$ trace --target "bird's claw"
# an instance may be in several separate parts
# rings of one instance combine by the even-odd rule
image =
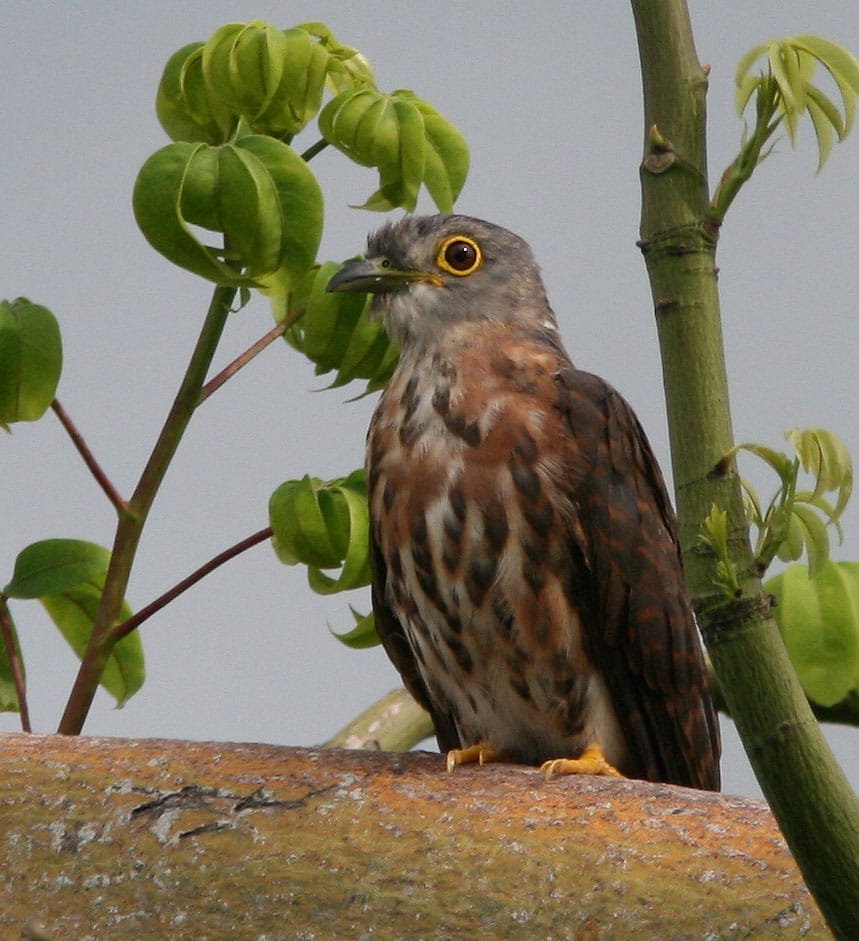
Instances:
[[[492,762],[501,760],[502,756],[491,746],[485,743],[478,743],[463,749],[453,749],[448,751],[446,765],[448,773],[452,773],[457,766],[472,763],[483,765]]]
[[[548,781],[554,774],[585,774],[623,778],[625,776],[608,762],[598,745],[590,745],[577,759],[561,758],[554,759],[544,762],[540,768]]]

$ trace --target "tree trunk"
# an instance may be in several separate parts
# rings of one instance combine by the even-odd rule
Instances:
[[[0,892],[0,938],[140,939],[441,938],[618,939],[824,938],[829,936],[768,810],[758,801],[666,786],[589,777],[543,779],[536,769],[504,765],[459,768],[449,776],[439,755],[286,748],[271,746],[15,735],[0,735],[4,765],[0,793],[4,880]]]

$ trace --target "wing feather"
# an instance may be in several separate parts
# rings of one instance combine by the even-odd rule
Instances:
[[[632,409],[614,389],[598,377],[570,367],[558,374],[561,400],[572,433],[571,446],[589,457],[586,473],[571,483],[594,583],[593,610],[585,625],[587,650],[604,675],[642,777],[706,789],[719,789],[719,728],[708,685],[700,641],[684,583],[675,518],[660,471],[646,437]]]

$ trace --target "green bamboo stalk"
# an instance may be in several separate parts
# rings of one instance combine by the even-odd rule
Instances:
[[[712,469],[733,444],[721,328],[715,253],[718,231],[710,218],[706,160],[706,74],[698,62],[685,0],[632,0],[641,60],[645,108],[645,146],[641,174],[643,203],[640,242],[647,264],[659,333],[682,546],[687,578],[720,688],[773,813],[835,937],[859,938],[859,803],[821,732],[789,662],[754,567],[738,481],[733,470],[717,476]],[[701,524],[714,502],[729,513],[731,557],[740,575],[741,595],[729,601],[714,586],[714,558],[698,538]]]
[[[60,734],[80,734],[106,664],[117,638],[113,634],[113,627],[119,616],[138,545],[147,516],[163,479],[200,398],[201,390],[225,325],[236,292],[234,288],[216,287],[203,326],[178,392],[138,484],[129,502],[118,508],[118,523],[104,588],[90,639],[58,728]]]
[[[405,689],[399,688],[387,694],[337,732],[322,745],[326,748],[351,748],[390,751],[407,751],[434,734],[432,719]]]

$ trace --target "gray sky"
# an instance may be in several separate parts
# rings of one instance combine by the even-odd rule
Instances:
[[[657,344],[644,266],[637,249],[642,118],[634,29],[628,3],[503,5],[477,0],[469,4],[297,2],[65,3],[62,12],[42,1],[0,4],[0,58],[5,64],[0,104],[4,130],[0,172],[0,297],[26,296],[51,308],[61,321],[66,361],[58,395],[121,492],[129,494],[157,435],[196,337],[210,293],[209,284],[172,266],[149,248],[131,217],[131,188],[142,161],[167,141],[153,110],[163,64],[176,49],[228,22],[259,18],[287,27],[318,18],[367,55],[384,90],[411,87],[463,130],[472,150],[471,174],[456,208],[509,227],[532,242],[569,350],[579,366],[604,375],[632,401],[666,470],[669,462]],[[836,150],[819,178],[811,128],[805,125],[797,153],[783,140],[728,214],[718,258],[736,437],[781,446],[784,428],[821,425],[832,429],[859,455],[856,225],[859,134]],[[327,631],[349,626],[348,601],[367,611],[368,592],[322,599],[310,593],[303,570],[282,567],[266,543],[207,579],[142,628],[149,680],[121,712],[100,692],[86,728],[87,733],[309,744],[322,740],[398,682],[382,651],[348,652]],[[148,523],[128,594],[137,609],[216,553],[266,524],[268,496],[281,481],[308,473],[327,479],[361,465],[365,429],[376,398],[343,404],[356,390],[316,391],[326,384],[298,354],[277,343],[197,413]],[[19,548],[35,540],[62,535],[111,545],[114,515],[51,415],[1,440],[0,584],[6,583]],[[859,50],[859,6],[852,0],[692,3],[690,7],[700,60],[712,66],[709,100],[711,182],[735,153],[741,127],[733,112],[733,72],[743,51],[771,38],[812,31]],[[37,604],[14,606],[27,660],[31,714],[37,731],[55,729],[78,664]],[[377,188],[375,176],[329,149],[312,163],[326,194],[326,226],[320,258],[342,259],[357,252],[382,216],[350,209]],[[218,363],[226,363],[272,326],[267,303],[258,299],[230,320]],[[725,722],[724,788],[731,793],[760,793],[730,724]],[[830,736],[855,785],[859,785],[856,730],[830,730]],[[846,513],[842,559],[859,559],[859,500]],[[18,729],[18,716],[0,715],[0,729]]]

